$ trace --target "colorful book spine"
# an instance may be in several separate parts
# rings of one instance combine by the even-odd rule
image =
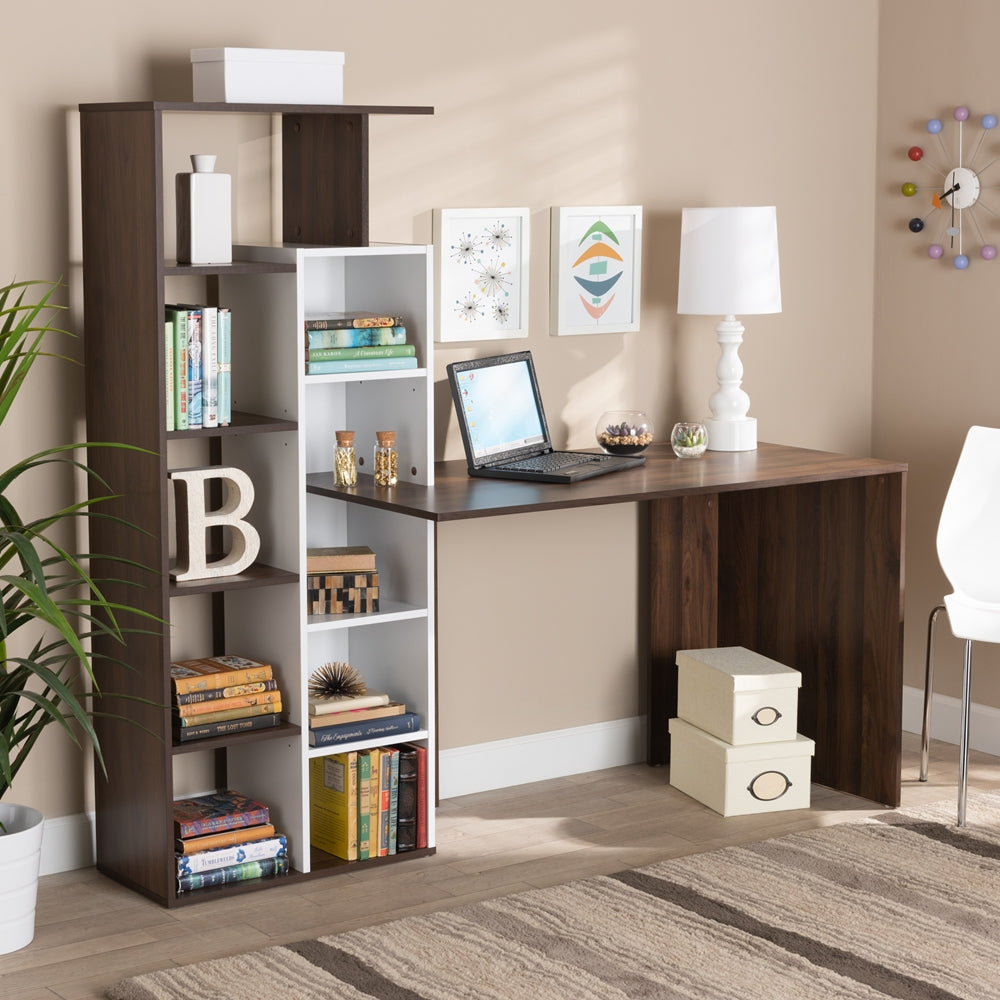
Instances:
[[[188,427],[193,429],[202,428],[203,402],[203,346],[202,309],[190,307],[187,311],[187,374],[188,396]]]
[[[398,797],[399,775],[399,760],[400,752],[397,747],[389,747],[390,757],[389,821],[388,828],[389,846],[388,844],[388,855],[396,855],[398,848]]]
[[[202,318],[203,361],[202,422],[203,428],[213,428],[219,426],[218,399],[218,309],[214,307],[202,307]]]
[[[228,789],[190,798],[175,800],[172,805],[175,834],[180,839],[270,823],[270,817],[267,805],[240,792]]]
[[[219,330],[218,341],[218,420],[220,426],[229,426],[232,420],[231,356],[231,310],[227,307],[223,307],[219,309],[218,326]]]
[[[327,316],[310,317],[305,320],[305,330],[352,329],[365,329],[401,326],[403,322],[402,317],[390,314],[364,313],[344,313]]]
[[[379,822],[380,800],[381,748],[373,748],[369,750],[371,775],[370,782],[369,810],[370,850],[370,857],[378,857],[380,848],[380,826]]]
[[[398,853],[410,852],[416,848],[418,766],[418,755],[416,746],[412,744],[404,744],[399,749],[398,802],[396,847]]]
[[[319,716],[359,709],[377,707],[388,705],[391,697],[386,693],[368,689],[364,694],[355,696],[343,696],[326,698],[310,697],[309,702],[309,714]]]
[[[400,734],[416,732],[420,730],[420,716],[416,713],[409,712],[397,716],[354,723],[341,724],[318,728],[311,728],[309,732],[309,745],[316,747],[334,745],[371,739],[382,739]]]
[[[306,327],[306,345],[308,350],[317,349],[400,345],[406,343],[406,328],[402,326],[392,326],[364,329],[310,329]]]
[[[228,687],[233,685],[272,680],[273,672],[270,665],[236,656],[225,656],[175,661],[170,664],[171,680],[175,694],[183,694]]]
[[[371,752],[367,750],[358,751],[357,759],[358,765],[358,803],[357,812],[358,834],[358,860],[368,860],[371,855],[370,793],[371,777]]]
[[[380,757],[379,796],[379,849],[378,856],[387,856],[389,852],[389,835],[390,786],[392,757],[391,747],[381,748]]]
[[[174,721],[180,728],[214,723],[240,720],[260,716],[281,714],[282,704],[280,700],[273,703],[259,704],[215,711],[209,711],[193,715],[176,715]],[[175,713],[179,713],[179,709],[174,709]]]
[[[174,365],[174,335],[172,318],[168,317],[164,324],[164,341],[165,427],[167,432],[175,430],[175,388]]]
[[[241,733],[261,729],[274,728],[280,725],[282,720],[280,714],[268,714],[207,723],[202,722],[182,727],[174,727],[173,732],[175,741],[182,743],[211,737],[235,735]]]
[[[181,876],[215,869],[251,861],[257,861],[287,856],[287,840],[284,835],[206,850],[191,854],[182,854],[177,857],[177,874]]]
[[[280,708],[281,700],[281,692],[277,690],[253,694],[174,705],[174,712],[180,718],[201,717],[203,721],[223,721],[219,713],[276,705]],[[267,714],[260,710],[254,713],[244,712],[244,714]],[[238,716],[227,716],[227,718],[234,718]]]
[[[170,313],[172,319],[174,335],[174,374],[175,396],[175,430],[179,431],[188,429],[188,399],[187,322],[187,310],[171,308]]]
[[[409,370],[418,368],[416,357],[400,357],[398,358],[370,359],[363,359],[339,361],[310,361],[306,363],[306,374],[311,375],[338,374],[393,370]]]
[[[350,360],[397,357],[416,357],[416,346],[412,344],[394,344],[392,345],[359,347],[353,348],[307,348],[306,355],[306,361]]]
[[[310,843],[321,850],[347,861],[358,860],[358,827],[357,818],[358,796],[358,771],[357,752],[350,751],[310,760]]]
[[[175,852],[179,854],[193,854],[221,847],[226,847],[250,841],[266,839],[276,835],[275,827],[269,823],[185,838],[176,838],[175,843]]]
[[[233,685],[228,687],[192,692],[184,694],[176,694],[173,699],[177,705],[185,705],[198,704],[206,702],[218,702],[226,699],[258,694],[265,692],[272,692],[277,690],[277,681],[273,679],[251,683]]]
[[[281,857],[248,862],[178,877],[177,882],[178,893],[257,878],[271,877],[287,873],[290,868],[289,858]]]

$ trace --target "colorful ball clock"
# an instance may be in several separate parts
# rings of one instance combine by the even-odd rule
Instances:
[[[954,109],[953,116],[957,131],[952,150],[946,146],[943,136],[944,126],[939,119],[928,120],[926,127],[928,134],[937,141],[932,153],[940,152],[944,160],[937,164],[922,146],[911,146],[907,154],[910,161],[930,169],[934,175],[933,183],[925,187],[908,180],[901,187],[902,194],[910,199],[927,190],[932,192],[927,214],[911,218],[908,225],[910,231],[918,235],[930,226],[935,239],[928,247],[928,255],[934,260],[943,259],[951,252],[954,268],[961,270],[968,268],[970,261],[966,243],[979,245],[979,256],[984,260],[994,260],[997,255],[997,246],[986,238],[975,209],[981,207],[992,217],[996,214],[979,202],[982,192],[982,174],[997,161],[996,156],[978,168],[975,161],[982,151],[984,140],[998,125],[998,117],[992,114],[983,115],[980,121],[980,131],[969,156],[965,153],[965,127],[970,115],[968,107],[960,106]]]

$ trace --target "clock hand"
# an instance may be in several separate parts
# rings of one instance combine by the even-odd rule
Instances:
[[[935,193],[932,198],[932,203],[934,207],[939,209],[942,207],[941,203],[941,199],[945,198],[959,190],[960,190],[961,186],[959,183],[955,183],[951,188],[939,195]]]

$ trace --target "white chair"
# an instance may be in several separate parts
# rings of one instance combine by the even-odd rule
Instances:
[[[966,812],[972,649],[973,641],[1000,643],[1000,429],[974,426],[969,430],[943,505],[937,536],[937,553],[943,571],[954,591],[929,615],[920,780],[926,780],[933,669],[934,623],[941,610],[946,610],[952,633],[965,641],[961,717],[960,763],[958,797],[958,826],[966,825]]]

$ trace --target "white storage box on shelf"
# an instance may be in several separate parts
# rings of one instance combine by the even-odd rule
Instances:
[[[792,740],[796,738],[798,690],[801,686],[800,672],[743,647],[722,647],[706,649],[681,650],[675,655],[678,672],[678,717],[727,743],[737,745]]]
[[[669,720],[671,739],[670,784],[674,787],[724,816],[774,812],[809,807],[811,763],[815,748],[814,741],[798,734],[790,740],[733,746],[678,718]]]
[[[191,49],[194,102],[339,105],[343,103],[344,52],[238,48]]]

